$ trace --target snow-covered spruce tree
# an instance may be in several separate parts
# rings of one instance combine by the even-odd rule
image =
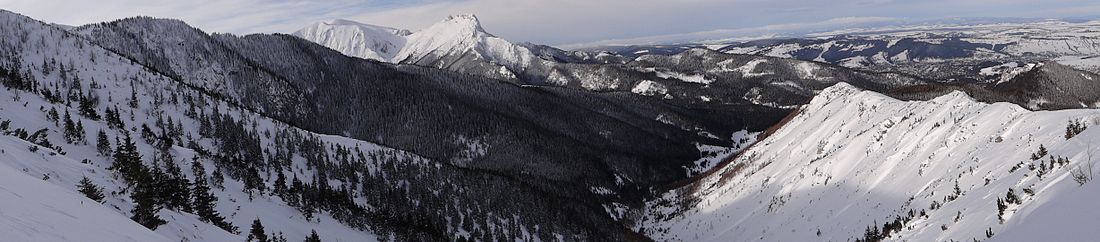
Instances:
[[[1016,204],[1020,204],[1023,202],[1020,198],[1015,192],[1013,188],[1009,188],[1006,194],[1005,202],[1007,203]]]
[[[97,202],[102,202],[105,197],[101,189],[92,182],[89,178],[85,176],[79,183],[77,186],[79,191],[87,197]]]
[[[1002,198],[998,198],[996,204],[998,212],[998,218],[1001,223],[1004,223],[1004,211],[1006,210],[1007,206],[1007,205]]]
[[[267,235],[265,233],[264,228],[259,218],[256,218],[253,222],[251,226],[249,234],[246,241],[253,242],[269,242]]]
[[[1074,131],[1076,127],[1076,123],[1072,120],[1070,120],[1067,125],[1065,134],[1064,136],[1067,140],[1070,139],[1076,135],[1078,133],[1074,132]]]
[[[1032,161],[1038,160],[1046,156],[1048,153],[1047,149],[1041,144],[1037,152],[1032,154],[1031,159]]]

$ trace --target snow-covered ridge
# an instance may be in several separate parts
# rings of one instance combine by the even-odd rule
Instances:
[[[501,77],[513,76],[513,72],[522,71],[536,62],[545,61],[525,46],[515,44],[486,32],[482,27],[477,17],[470,14],[450,16],[431,26],[415,32],[354,22],[349,20],[334,20],[315,24],[297,31],[295,35],[333,49],[350,56],[393,63],[432,65],[442,68],[455,64],[451,59],[440,60],[444,57],[458,58],[467,55],[481,61],[507,69],[500,69]]]
[[[425,57],[430,54],[457,54],[463,51],[472,50],[480,44],[497,38],[485,32],[481,26],[479,21],[474,15],[452,15],[433,25],[414,33],[407,38],[407,43],[394,59],[388,60],[391,62],[399,62],[412,59],[419,59]],[[512,45],[505,41],[498,44]],[[485,54],[478,51],[477,54]]]
[[[310,40],[352,56],[368,59],[387,61],[393,58],[405,43],[404,37],[412,33],[407,30],[365,24],[343,19],[336,19],[314,24],[295,32],[294,35],[302,37],[308,36]]]
[[[929,241],[1002,239],[1078,241],[1096,237],[1100,231],[1085,228],[1100,222],[1094,202],[1100,185],[1093,181],[1080,186],[1071,173],[1088,164],[1096,142],[1100,140],[1100,130],[1087,129],[1075,135],[1066,135],[1069,122],[1081,122],[1088,126],[1100,125],[1100,110],[1075,110],[1031,112],[1016,105],[1005,103],[986,104],[975,101],[962,92],[955,92],[927,101],[902,101],[840,83],[822,91],[794,117],[770,136],[754,145],[728,164],[695,183],[671,192],[649,203],[646,217],[638,228],[657,240],[725,241],[847,241],[863,239],[869,227],[882,232],[885,223],[897,221],[902,225],[890,230],[887,240]],[[1005,211],[999,212],[998,203],[1007,199],[1009,189],[1020,199],[1019,203],[1005,203]],[[1059,219],[1058,214],[1081,214],[1070,219]],[[678,206],[679,201],[687,201],[688,206]]]

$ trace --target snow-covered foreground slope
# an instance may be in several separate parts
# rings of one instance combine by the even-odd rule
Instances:
[[[1091,154],[1100,151],[1100,131],[1089,128],[1067,139],[1067,127],[1070,122],[1080,122],[1088,126],[1100,124],[1100,110],[1028,111],[1016,105],[1004,103],[978,103],[959,91],[927,101],[901,101],[840,83],[823,91],[772,134],[708,175],[687,186],[672,191],[649,203],[645,217],[638,228],[657,240],[718,241],[848,241],[886,235],[888,240],[931,241],[986,239],[1031,241],[1042,240],[1082,241],[1100,236],[1100,231],[1083,228],[1100,224],[1095,198],[1100,187],[1095,181],[1081,185],[1073,179],[1072,171],[1089,165]],[[1005,201],[1003,214],[999,215],[999,201]],[[1009,191],[1020,199],[1009,199]]]
[[[68,183],[75,184],[77,180],[60,181],[63,187],[19,171],[19,164],[12,164],[18,161],[29,162],[42,162],[49,166],[61,167],[68,166],[72,167],[69,171],[77,172],[92,171],[77,162],[69,159],[44,159],[45,155],[29,152],[26,148],[34,144],[8,136],[0,136],[0,233],[5,241],[127,241],[131,242],[158,241],[171,241],[170,239],[155,233],[108,207],[95,202],[72,190]]]

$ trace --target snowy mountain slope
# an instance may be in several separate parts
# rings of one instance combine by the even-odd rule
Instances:
[[[308,116],[275,116],[315,131],[368,139],[417,151],[432,157],[447,158],[465,148],[464,144],[448,142],[459,136],[485,136],[497,132],[466,131],[479,126],[470,124],[503,122],[513,127],[506,132],[537,132],[526,139],[547,136],[541,129],[558,130],[550,138],[564,134],[569,140],[554,142],[561,146],[570,146],[578,142],[583,146],[606,146],[605,141],[613,142],[609,148],[635,153],[642,144],[620,142],[616,137],[622,135],[653,135],[661,138],[647,139],[657,142],[681,140],[684,132],[656,120],[657,116],[675,117],[689,126],[709,127],[705,131],[725,137],[734,130],[721,128],[729,123],[713,124],[711,120],[721,120],[725,118],[690,117],[706,115],[648,99],[622,95],[523,87],[497,81],[470,77],[449,72],[411,66],[391,66],[349,58],[323,47],[286,35],[257,35],[239,36],[217,35],[213,38],[263,69],[270,70],[271,75],[285,78],[299,90],[305,90]],[[388,107],[416,105],[421,109],[432,110],[433,115],[422,115],[420,110],[394,109]],[[409,132],[440,137],[430,141],[408,136]],[[665,156],[679,152],[659,152],[645,151],[647,155]],[[164,62],[189,62],[192,58],[170,59]],[[151,48],[181,48],[175,45],[159,45]],[[497,124],[487,128],[503,130],[504,126]],[[539,127],[533,130],[525,123],[533,123]],[[547,107],[555,107],[555,112],[545,112]],[[668,149],[669,145],[661,145],[657,150]],[[111,39],[103,39],[96,42],[110,43]],[[571,151],[585,150],[590,148],[579,147]],[[429,131],[441,126],[451,128]],[[616,132],[621,129],[642,131]],[[248,82],[247,78],[230,81]],[[686,130],[694,137],[696,130]],[[171,39],[173,35],[167,34],[162,38]],[[576,125],[580,119],[587,125]],[[267,89],[252,92],[267,93]],[[574,96],[578,99],[562,102]],[[599,131],[611,131],[601,136]],[[488,152],[493,157],[499,152]],[[647,105],[631,104],[640,102]]]
[[[320,22],[297,31],[293,35],[306,38],[351,56],[387,62],[391,61],[405,45],[406,39],[411,33],[411,31],[359,23],[349,20],[338,19],[330,21]]]
[[[135,17],[108,22],[80,26],[70,32],[94,40],[108,40],[97,44],[117,53],[125,53],[127,58],[154,69],[161,74],[187,82],[188,84],[230,99],[230,101],[254,107],[258,110],[269,114],[302,115],[304,100],[302,90],[296,89],[285,79],[260,68],[256,68],[255,64],[228,49],[224,45],[213,40],[211,36],[178,20],[146,17]],[[266,95],[253,95],[257,90],[268,90]],[[154,48],[168,45],[186,48]],[[171,62],[177,59],[186,59],[194,61],[182,62]],[[162,38],[170,33],[173,38]],[[247,82],[234,80],[248,78]],[[282,105],[261,105],[270,103],[276,103]]]
[[[158,73],[69,33],[23,16],[0,11],[0,45],[6,58],[0,59],[0,101],[0,145],[4,151],[0,156],[3,165],[73,191],[77,182],[86,175],[107,194],[103,205],[117,209],[116,216],[128,217],[134,205],[130,197],[135,188],[119,177],[118,171],[110,169],[115,160],[97,151],[97,132],[103,132],[108,149],[119,146],[117,138],[134,137],[144,164],[158,171],[175,166],[190,172],[194,161],[207,168],[200,178],[186,171],[185,180],[209,179],[214,186],[213,195],[218,198],[216,210],[232,225],[243,231],[256,218],[262,219],[268,231],[293,240],[303,238],[315,229],[323,238],[340,241],[369,241],[377,239],[372,231],[389,231],[387,235],[408,238],[389,227],[378,214],[382,205],[398,211],[400,206],[424,206],[413,198],[389,196],[396,189],[447,191],[444,187],[407,187],[397,185],[409,180],[424,179],[420,174],[437,178],[449,174],[415,155],[348,138],[315,134],[265,117]],[[207,241],[243,241],[243,236],[221,229],[185,210],[162,208],[158,214],[168,222],[154,231],[170,240]],[[321,184],[336,186],[353,201],[353,205],[314,200],[311,188],[334,194],[334,189]],[[65,225],[72,220],[50,218],[51,211],[44,211],[40,229]],[[89,204],[89,211],[73,212],[74,219],[83,219],[88,214],[99,215],[103,209]],[[35,183],[23,184],[24,178],[3,179],[3,186],[39,186]],[[115,219],[106,216],[99,222],[121,230],[130,225],[114,223]],[[148,242],[142,231],[123,231],[121,235]],[[73,129],[60,119],[69,120],[70,113],[79,128]],[[120,115],[119,123],[113,123],[106,109]],[[80,199],[49,201],[58,204],[80,203]],[[453,224],[440,229],[456,232],[462,228]],[[295,187],[288,191],[278,191],[279,185]],[[31,220],[40,214],[14,218]],[[21,207],[9,204],[4,211]],[[176,146],[157,148],[167,142]],[[283,173],[287,180],[276,179]],[[408,169],[418,170],[415,176]],[[72,196],[56,195],[58,199]],[[357,179],[375,179],[361,182]]]
[[[4,240],[17,241],[165,241],[172,241],[136,223],[121,214],[74,191],[69,184],[59,187],[48,180],[18,171],[16,161],[26,162],[39,159],[40,154],[29,152],[25,147],[34,146],[31,143],[8,136],[0,136],[0,183],[0,234],[4,234]],[[65,159],[54,159],[40,162],[79,164],[77,161]]]
[[[1042,234],[1057,233],[1067,240],[1086,240],[1097,237],[1096,230],[1072,230],[1051,226],[1058,224],[1097,224],[1099,216],[1050,216],[1054,213],[1095,210],[1094,203],[1074,199],[1088,199],[1097,187],[1094,181],[1081,187],[1071,175],[1072,171],[1089,164],[1095,141],[1100,141],[1100,131],[1087,128],[1073,136],[1067,135],[1067,125],[1077,121],[1089,127],[1100,124],[1100,112],[1089,110],[1044,111],[1032,112],[1008,103],[978,103],[961,92],[955,92],[927,101],[901,101],[840,83],[823,91],[773,133],[696,182],[668,193],[648,205],[647,214],[638,228],[657,240],[722,241],[764,240],[769,241],[839,241],[887,239],[892,240],[930,241],[986,239],[988,234],[997,240],[1014,240],[1034,237],[1008,237],[1017,230],[1048,230]],[[1003,214],[999,215],[998,205],[1007,200]]]
[[[746,64],[731,60],[752,57],[729,55],[717,55],[701,49],[679,52],[673,56],[659,55],[665,53],[647,53],[637,58],[627,59],[622,56],[605,57],[581,52],[567,52],[551,47],[526,44],[513,44],[485,32],[475,16],[467,15],[456,15],[430,27],[406,36],[406,45],[391,62],[424,66],[499,79],[530,85],[563,87],[591,91],[618,91],[640,93],[691,108],[742,111],[748,109],[787,109],[803,103],[816,91],[844,78],[860,87],[882,90],[920,82],[910,77],[882,74],[874,78],[864,78],[873,74],[801,61],[767,58],[780,64],[768,63],[760,66],[759,72],[747,73],[725,65]],[[348,51],[346,46],[331,43],[330,36],[319,36],[317,27],[308,27],[296,35],[354,56],[356,52]],[[720,59],[701,67],[691,65],[699,59]],[[353,35],[341,39],[358,41],[361,36]],[[328,32],[335,32],[336,28],[320,23]],[[691,46],[679,46],[685,50]]]
[[[490,229],[499,224],[527,228],[531,235],[544,239],[558,235],[573,238],[637,238],[635,234],[606,212],[604,205],[637,207],[646,187],[684,178],[700,164],[700,145],[735,146],[733,131],[764,128],[766,121],[754,120],[763,117],[778,119],[786,111],[769,109],[770,113],[749,115],[738,112],[699,110],[672,105],[656,98],[625,93],[594,93],[562,88],[531,87],[426,67],[380,63],[351,57],[297,37],[286,35],[208,35],[193,28],[164,28],[175,21],[146,18],[135,18],[84,27],[87,39],[142,62],[166,64],[149,67],[156,72],[173,73],[173,66],[201,66],[206,62],[220,62],[228,68],[247,72],[207,72],[234,87],[275,80],[288,86],[246,87],[233,90],[206,90],[229,101],[242,100],[241,107],[309,131],[363,139],[419,154],[437,165],[432,172],[398,173],[420,179],[408,188],[426,192],[368,191],[368,197],[380,194],[414,197],[375,203],[400,203],[383,211],[369,210],[368,222],[385,221],[402,238],[444,240],[500,236],[502,229]],[[304,98],[289,104],[277,99],[250,103],[248,98],[285,94]],[[154,41],[133,43],[128,36],[143,36],[158,40],[192,39],[197,42]],[[468,224],[452,218],[467,216],[496,218]],[[188,55],[145,55],[143,50],[158,50]],[[178,80],[185,83],[204,83],[194,75],[183,75]],[[297,105],[301,107],[285,113],[277,110]],[[454,233],[462,229],[471,233]]]
[[[475,15],[452,15],[437,23],[424,29],[414,32],[370,25],[343,20],[318,23],[295,32],[294,35],[323,45],[350,56],[393,63],[413,64],[457,71],[494,78],[512,80],[517,78],[517,72],[522,72],[530,66],[555,61],[554,57],[563,55],[542,55],[541,50],[534,51],[525,45],[514,44],[486,32]]]
[[[1044,109],[1081,108],[1098,107],[1100,103],[1100,96],[1094,91],[1100,89],[1100,75],[1075,69],[1052,61],[1048,62],[1035,64],[1033,68],[1023,68],[1006,80],[995,84],[990,90],[996,92],[1006,93],[1015,98],[1013,102],[1033,110]]]
[[[649,80],[669,90],[661,93],[673,101],[688,100],[704,103],[732,103],[743,102],[757,105],[790,110],[807,102],[817,92],[838,82],[844,81],[860,87],[873,90],[884,91],[928,83],[915,77],[890,73],[875,73],[856,70],[815,62],[773,57],[722,53],[711,50],[696,48],[673,55],[643,55],[627,64],[630,68],[653,74],[657,77]]]
[[[972,97],[982,102],[990,103],[997,102],[1010,102],[1032,110],[1052,110],[1082,108],[1093,108],[1100,104],[1100,96],[1095,92],[1100,86],[1100,75],[1080,70],[1052,61],[1022,65],[1011,63],[983,69],[983,71],[1001,77],[997,82],[985,83],[959,84],[955,83],[941,84],[919,85],[892,90],[888,94],[896,98],[925,100],[954,91],[963,91]]]

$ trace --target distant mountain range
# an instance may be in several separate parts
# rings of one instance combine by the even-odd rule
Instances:
[[[1100,72],[1100,62],[1096,59],[1100,54],[1100,35],[1094,31],[1100,26],[1100,21],[1046,21],[994,22],[986,21],[968,24],[935,24],[894,27],[845,30],[808,34],[804,37],[765,39],[748,41],[689,44],[592,47],[580,50],[590,52],[606,52],[631,58],[648,54],[675,54],[691,48],[707,48],[726,53],[763,55],[815,61],[863,69],[897,71],[940,79],[959,79],[973,77],[982,68],[1008,62],[1040,62],[1046,60],[1055,60],[1082,70]]]
[[[474,15],[455,15],[417,32],[341,20],[316,23],[292,34],[210,34],[179,20],[137,17],[75,27],[52,25],[5,10],[0,13],[0,127],[0,189],[1,211],[13,211],[16,216],[0,216],[0,232],[16,240],[237,241],[263,236],[294,241],[317,234],[325,241],[739,241],[743,240],[822,241],[1041,239],[1080,240],[1094,237],[1096,183],[1091,181],[1091,147],[1100,115],[1089,109],[1100,106],[1100,76],[1088,70],[1097,53],[1097,22],[1046,22],[828,33],[818,37],[725,43],[611,47],[569,51],[543,45],[510,42],[486,32]],[[64,225],[98,230],[49,230]]]

